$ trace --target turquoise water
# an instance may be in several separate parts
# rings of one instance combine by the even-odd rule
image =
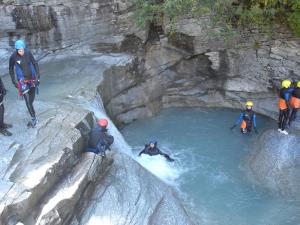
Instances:
[[[169,163],[160,157],[136,157],[141,164],[166,182],[177,189],[189,213],[193,217],[197,224],[218,225],[300,225],[300,206],[298,202],[289,201],[274,195],[254,184],[246,177],[242,162],[253,149],[255,141],[258,137],[254,132],[248,135],[242,135],[237,127],[233,132],[229,129],[239,115],[239,111],[224,109],[183,108],[174,108],[165,110],[155,117],[135,122],[125,127],[122,132],[126,140],[132,146],[135,156],[142,149],[144,144],[150,139],[156,139],[161,150],[168,153],[176,159],[176,163]],[[257,122],[260,133],[269,128],[276,128],[276,122],[258,115]]]

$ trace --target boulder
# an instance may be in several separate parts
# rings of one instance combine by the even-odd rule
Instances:
[[[247,160],[246,166],[249,170],[251,177],[260,185],[280,195],[288,198],[300,200],[299,189],[300,191],[300,147],[299,149],[300,136],[292,134],[286,135],[274,130],[268,130],[261,136],[251,156]]]

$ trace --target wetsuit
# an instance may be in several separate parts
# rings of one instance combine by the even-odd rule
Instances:
[[[0,77],[0,129],[3,128],[4,128],[4,97],[6,93],[6,90],[2,81]]]
[[[110,150],[110,146],[114,141],[114,140],[113,136],[107,134],[107,129],[99,126],[97,125],[96,127],[91,130],[88,143],[88,147],[86,148],[86,152],[92,152],[96,154],[100,154],[99,153],[103,156],[105,156],[105,152],[107,149]]]
[[[4,110],[5,112],[4,105],[4,96],[5,96],[7,91],[6,90],[4,85],[1,79],[0,77],[0,133],[6,136],[10,136],[13,134],[7,130],[7,128],[11,128],[12,126],[13,125],[9,124],[4,123]]]
[[[245,109],[247,110],[242,111],[234,126],[232,127],[238,126],[236,125],[240,124],[241,132],[242,133],[244,134],[252,131],[252,125],[257,133],[256,115],[254,111],[250,109]]]
[[[9,62],[9,73],[11,77],[13,85],[18,88],[20,96],[24,96],[27,108],[32,118],[35,118],[35,112],[33,104],[35,98],[36,88],[39,83],[39,67],[37,62],[29,50],[25,49],[23,54],[25,55],[21,56],[15,51],[11,56]],[[16,77],[14,76],[16,72]],[[17,82],[16,80],[17,77]]]
[[[297,114],[298,111],[300,107],[300,87],[299,89],[298,87],[294,89],[291,95],[292,95],[289,102],[290,104],[290,106],[292,110],[291,114],[289,118],[289,122],[288,123],[290,127],[292,121],[295,121]]]
[[[279,98],[279,104],[278,102],[279,112],[278,127],[283,131],[286,127],[286,123],[288,122],[289,116],[289,101],[292,93],[294,89],[292,88],[282,88],[280,89]]]
[[[168,154],[161,152],[159,148],[158,148],[156,143],[152,149],[149,144],[146,144],[144,149],[139,153],[139,156],[143,155],[141,154],[146,154],[151,156],[160,155],[164,156],[168,161],[173,161],[175,160],[171,158]]]

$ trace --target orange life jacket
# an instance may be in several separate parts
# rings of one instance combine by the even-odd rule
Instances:
[[[289,102],[291,107],[294,108],[300,108],[300,99],[293,96],[291,97]]]

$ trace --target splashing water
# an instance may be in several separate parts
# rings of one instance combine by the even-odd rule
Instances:
[[[232,131],[229,129],[234,123],[240,111],[225,109],[209,109],[197,108],[179,109],[167,109],[156,117],[134,122],[122,130],[124,137],[133,148],[136,155],[141,150],[141,146],[154,138],[158,140],[158,147],[176,160],[173,164],[155,157],[138,158],[138,161],[147,169],[180,191],[182,199],[189,213],[193,217],[197,224],[218,225],[299,225],[300,217],[300,203],[280,198],[272,195],[266,190],[254,185],[244,174],[243,161],[253,150],[258,136],[253,133],[245,135],[241,134],[238,128]],[[258,115],[257,122],[260,133],[267,129],[276,127],[276,122]]]

